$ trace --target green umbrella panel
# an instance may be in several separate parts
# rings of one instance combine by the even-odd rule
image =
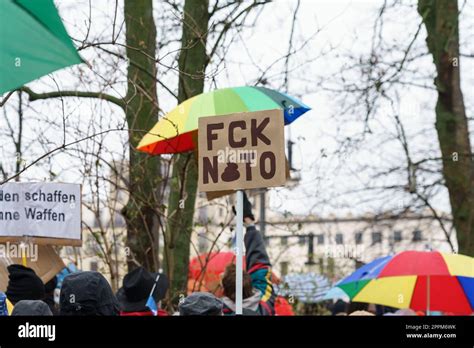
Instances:
[[[0,94],[16,89],[33,80],[59,69],[82,62],[82,61],[64,27],[57,10],[52,0],[0,0]]]

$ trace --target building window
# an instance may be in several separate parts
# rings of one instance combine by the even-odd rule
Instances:
[[[208,245],[208,239],[205,232],[199,232],[198,235],[198,249],[200,253],[204,253],[207,249]]]
[[[415,242],[422,241],[422,231],[420,230],[417,230],[413,231],[413,239],[411,239]]]
[[[281,238],[281,245],[283,246],[287,246],[288,244],[288,237],[286,236],[282,237]]]
[[[343,234],[339,233],[334,237],[336,237],[335,240],[336,240],[336,244],[343,244]]]
[[[305,245],[306,241],[306,236],[298,236],[298,244],[301,246]]]
[[[324,244],[324,235],[322,234],[320,234],[316,236],[317,240],[317,244],[320,245]]]
[[[362,244],[362,236],[363,236],[362,232],[357,232],[355,235],[355,243],[358,244]]]
[[[373,232],[372,235],[372,242],[373,246],[374,244],[381,243],[382,241],[382,233],[380,232]]]
[[[90,271],[96,271],[97,273],[98,269],[98,263],[95,261],[91,261],[90,264]]]
[[[284,276],[288,274],[288,262],[280,262],[280,268],[281,276]]]
[[[198,210],[198,219],[199,223],[204,224],[207,222],[208,216],[207,207],[200,207]]]
[[[325,272],[324,258],[319,258],[318,260],[319,270],[320,274],[324,274]]]
[[[119,227],[123,227],[127,225],[126,224],[125,220],[121,214],[117,213],[115,213],[114,216],[114,226],[115,228]]]
[[[394,242],[401,242],[402,240],[402,232],[400,231],[394,231]]]
[[[308,256],[307,254],[308,259],[306,263],[306,264],[311,265],[315,264],[314,263],[314,258],[313,260],[314,252],[314,237],[313,233],[311,233],[309,234],[308,243]]]

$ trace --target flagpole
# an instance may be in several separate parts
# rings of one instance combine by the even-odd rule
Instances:
[[[235,251],[236,255],[236,286],[235,293],[236,315],[242,315],[243,289],[243,223],[243,191],[238,189],[237,193],[236,216],[236,247]]]
[[[157,274],[157,278],[156,276],[155,281],[151,291],[149,295],[150,298],[152,296],[155,289],[158,281],[160,277],[160,274]]]

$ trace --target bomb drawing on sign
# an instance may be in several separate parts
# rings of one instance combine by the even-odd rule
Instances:
[[[200,189],[206,191],[210,189],[215,190],[258,187],[278,186],[284,184],[285,178],[284,138],[283,129],[283,116],[280,110],[270,110],[261,112],[234,114],[230,115],[201,118],[199,126],[199,163]]]

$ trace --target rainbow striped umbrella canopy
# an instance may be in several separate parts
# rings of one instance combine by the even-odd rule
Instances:
[[[457,314],[471,314],[474,310],[474,258],[457,254],[450,254],[433,251],[405,251],[392,256],[381,257],[358,269],[349,276],[338,282],[335,286],[341,288],[353,301],[379,304],[399,308],[410,308],[414,310],[428,311],[439,311]]]
[[[268,88],[244,86],[220,89],[193,97],[183,102],[159,120],[153,128],[143,137],[138,146],[138,150],[152,154],[176,153],[189,151],[195,148],[196,135],[199,117],[215,116],[241,112],[249,112],[276,109],[283,109],[285,125],[289,124],[311,108],[299,101],[287,95]]]

